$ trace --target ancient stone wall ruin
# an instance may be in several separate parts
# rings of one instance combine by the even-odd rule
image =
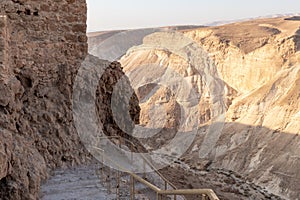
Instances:
[[[87,54],[86,21],[86,0],[39,1],[33,0],[2,0],[0,6],[0,117],[0,199],[37,199],[40,181],[48,175],[49,170],[56,167],[85,162],[88,154],[81,146],[72,121],[71,103],[72,85],[75,75],[82,61]]]
[[[11,199],[16,200],[23,199],[38,199],[41,181],[48,177],[51,170],[56,168],[90,162],[92,158],[83,146],[75,129],[72,108],[72,102],[73,82],[82,63],[87,56],[86,15],[86,0],[39,1],[35,0],[6,0],[0,2],[0,131],[0,200]],[[108,84],[116,84],[120,78],[124,76],[120,66],[111,65],[106,61],[93,59],[96,66],[110,66],[103,76],[108,78],[99,81],[99,88],[113,88]],[[106,93],[101,93],[96,102],[100,119],[109,119],[113,132],[122,135],[121,131],[112,120],[110,106],[102,102],[109,102],[110,96]],[[132,99],[130,113],[133,119],[138,119],[139,111],[138,101],[136,97]]]

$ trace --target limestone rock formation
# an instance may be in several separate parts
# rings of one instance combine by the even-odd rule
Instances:
[[[184,159],[191,167],[201,170],[229,170],[241,175],[244,179],[262,187],[272,193],[287,199],[300,199],[299,176],[299,141],[299,112],[300,108],[299,67],[300,62],[299,45],[299,31],[300,23],[297,18],[283,18],[261,19],[215,27],[209,27],[179,31],[181,39],[177,40],[174,33],[155,33],[144,38],[143,44],[132,48],[120,60],[125,71],[136,90],[140,99],[141,111],[141,122],[146,126],[169,131],[162,131],[151,139],[146,140],[149,149],[160,148],[171,140],[182,117],[179,112],[180,108],[192,106],[180,102],[180,96],[189,96],[171,84],[171,91],[164,86],[166,82],[180,82],[180,77],[184,79],[197,94],[198,109],[189,111],[192,117],[196,115],[197,119],[187,116],[182,118],[198,121],[199,129],[195,140],[189,151],[185,155]],[[209,56],[203,58],[192,56],[196,47],[193,42]],[[223,110],[226,115],[224,119],[215,119]],[[191,39],[190,43],[183,44],[184,37]],[[200,59],[200,65],[195,65],[195,59]],[[218,93],[223,98],[216,98]],[[209,81],[211,77],[216,81]],[[204,163],[210,163],[204,167]]]
[[[239,173],[272,192],[287,199],[300,199],[299,186],[299,171],[300,163],[297,155],[300,151],[299,146],[299,135],[300,131],[298,114],[300,109],[299,82],[299,30],[300,22],[291,18],[278,18],[274,19],[263,19],[213,28],[209,30],[202,30],[186,33],[205,48],[212,56],[216,63],[220,76],[230,86],[238,91],[239,95],[233,101],[232,105],[227,109],[226,122],[221,138],[216,146],[216,155],[214,167],[229,169]]]
[[[202,46],[206,50],[210,53],[211,58],[215,61],[219,72],[222,79],[239,92],[246,93],[251,91],[271,80],[280,70],[291,67],[298,62],[296,53],[299,45],[299,37],[297,32],[299,28],[299,21],[289,20],[285,20],[285,18],[277,18],[273,19],[261,19],[253,21],[231,24],[218,27],[208,28],[185,32],[188,37],[192,38]]]

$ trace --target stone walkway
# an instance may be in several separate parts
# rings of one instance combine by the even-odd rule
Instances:
[[[40,198],[43,200],[111,200],[116,200],[116,173],[115,171],[110,174],[110,181],[108,181],[108,174],[107,167],[104,173],[104,178],[102,178],[100,172],[99,168],[100,164],[95,164],[88,166],[82,166],[71,169],[61,170],[56,170],[53,176],[44,183],[41,187],[41,191]],[[135,186],[136,192],[135,199],[140,200],[151,200],[156,198],[155,193],[136,181]],[[120,179],[121,180],[120,193],[120,200],[126,200],[130,199],[129,176],[123,173]],[[149,180],[152,180],[152,182],[159,182],[154,174],[151,173],[147,175]],[[95,172],[99,172],[99,174]],[[144,196],[147,195],[148,197]]]
[[[63,170],[56,170],[51,178],[47,180],[47,182],[41,186],[41,199],[44,200],[105,200],[111,200],[115,199],[116,195],[115,194],[111,194],[103,184],[100,179],[96,174],[96,165],[92,165],[90,166],[81,166],[73,169]]]

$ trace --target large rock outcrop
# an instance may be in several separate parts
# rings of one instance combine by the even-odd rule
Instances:
[[[0,18],[0,154],[0,199],[38,199],[41,181],[47,177],[52,169],[59,167],[64,167],[77,164],[90,162],[91,157],[83,146],[75,128],[72,111],[72,101],[73,83],[78,70],[87,55],[86,18],[86,0],[45,1],[25,0],[7,0],[0,2]],[[99,88],[111,87],[111,84],[116,83],[123,74],[119,65],[111,68],[104,75],[104,80],[100,82]],[[99,116],[105,119],[110,117],[109,105],[98,102]],[[138,103],[133,99],[132,104],[134,108],[131,113],[132,118],[138,120]],[[94,60],[96,65],[110,66],[108,61]],[[101,99],[109,99],[106,93],[99,93]]]
[[[72,122],[71,100],[72,92],[72,82],[82,61],[87,54],[86,19],[86,4],[85,0],[55,2],[49,1],[39,2],[31,0],[25,0],[20,1],[10,0],[0,2],[1,15],[5,15],[6,22],[1,21],[1,32],[6,34],[1,36],[1,50],[5,51],[1,55],[1,59],[0,108],[0,135],[1,139],[0,190],[0,199],[37,199],[40,181],[46,177],[52,168],[78,163],[85,162],[88,154],[81,145]]]

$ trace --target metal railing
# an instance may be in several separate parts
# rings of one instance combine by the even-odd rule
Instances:
[[[145,164],[146,164],[160,177],[163,181],[174,189],[177,189],[175,185],[172,183],[160,173],[152,163],[146,158],[144,154],[139,154],[143,160],[144,162],[143,164],[145,169]],[[121,144],[121,139],[126,142],[130,143],[131,147],[131,151],[135,145],[134,144],[133,142],[128,139],[120,137],[121,136],[110,136],[105,138],[108,138],[106,139],[116,138],[118,139],[120,144]],[[132,154],[131,156],[131,160],[133,158]],[[145,174],[145,170],[144,168],[144,172]],[[133,153],[132,151],[130,152]],[[131,161],[132,163],[132,160]]]
[[[102,168],[101,166],[102,172],[101,171],[103,177],[104,173],[104,161],[107,160],[115,165],[120,170],[117,170],[116,185],[116,191],[117,199],[120,199],[120,171],[122,171],[126,174],[130,176],[130,200],[135,200],[135,180],[142,184],[156,193],[156,200],[162,200],[164,196],[173,196],[173,199],[176,200],[179,196],[181,200],[182,199],[186,200],[185,195],[201,195],[201,200],[219,200],[219,199],[212,189],[177,189],[175,185],[173,184],[159,172],[147,158],[141,154],[144,162],[144,166],[146,163],[165,183],[164,189],[161,189],[145,179],[146,175],[144,170],[143,178],[136,174],[125,169],[117,163],[105,155],[105,151],[103,149],[96,147],[92,147],[97,150],[98,150],[102,157]],[[121,140],[128,142],[131,146],[132,150],[135,145],[130,140],[117,136],[102,137],[107,139],[111,139],[118,138],[120,146],[121,144]],[[108,169],[109,176],[110,176],[111,170],[109,166]],[[168,184],[172,189],[168,189]],[[109,189],[111,186],[109,182]],[[132,154],[131,157],[132,160]]]

